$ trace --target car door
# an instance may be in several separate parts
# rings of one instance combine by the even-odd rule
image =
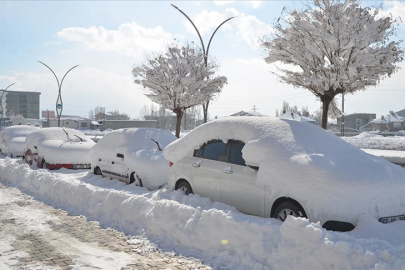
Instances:
[[[199,149],[194,152],[194,156],[190,160],[190,175],[192,180],[193,188],[193,192],[202,196],[211,198],[211,200],[216,201],[220,201],[220,182],[221,172],[220,170],[224,163],[223,160],[225,160],[226,146],[222,141],[218,140],[213,140],[204,145]]]
[[[256,184],[257,170],[254,169],[247,166],[242,156],[242,149],[244,146],[244,142],[231,140],[227,144],[228,151],[227,152],[227,163],[223,163],[221,167],[221,199],[223,203],[231,205],[235,207],[242,212],[248,214],[260,216],[264,216],[264,188],[260,187]]]
[[[122,181],[129,183],[129,176],[128,169],[125,164],[124,162],[124,158],[125,158],[124,154],[118,153],[117,153],[113,159],[111,163],[111,173],[113,178],[116,178]]]

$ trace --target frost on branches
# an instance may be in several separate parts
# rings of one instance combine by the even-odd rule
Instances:
[[[227,81],[227,77],[211,77],[217,69],[216,63],[212,62],[205,67],[204,60],[204,56],[201,50],[194,48],[190,43],[182,47],[174,45],[168,47],[165,53],[158,54],[152,59],[148,59],[144,64],[134,67],[133,72],[135,79],[135,83],[140,84],[147,89],[145,95],[154,102],[174,112],[177,116],[176,131],[176,136],[179,137],[181,120],[186,109],[203,103],[208,100],[213,96],[221,92],[224,85]]]
[[[14,112],[11,112],[10,117],[10,121],[13,127],[15,125],[20,125],[24,122],[25,118],[20,114],[14,114]]]
[[[264,59],[269,64],[277,62],[298,67],[300,69],[278,68],[280,73],[276,74],[282,82],[307,89],[322,101],[322,128],[327,129],[327,117],[329,106],[336,95],[344,93],[353,93],[359,90],[364,90],[369,86],[375,86],[383,79],[399,69],[395,64],[403,60],[403,49],[399,46],[400,42],[391,41],[390,37],[396,32],[395,26],[396,22],[391,16],[383,17],[379,16],[379,9],[362,8],[358,1],[352,0],[341,1],[337,0],[313,0],[303,11],[293,10],[283,18],[279,18],[274,24],[275,33],[262,39],[261,44],[268,56]]]

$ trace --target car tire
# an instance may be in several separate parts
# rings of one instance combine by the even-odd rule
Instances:
[[[129,184],[135,183],[133,184],[137,186],[143,187],[143,185],[140,177],[134,172],[133,172],[130,177],[130,181]]]
[[[304,210],[298,203],[291,201],[285,201],[278,206],[275,211],[273,217],[282,221],[286,221],[284,220],[288,217],[287,216],[291,215],[295,217],[300,217],[307,218],[306,214]]]
[[[185,194],[186,195],[193,194],[193,192],[190,184],[186,181],[181,181],[181,182],[177,184],[176,189],[177,190],[182,190]]]
[[[94,174],[97,175],[102,175],[102,173],[101,169],[97,166],[94,170]]]
[[[48,169],[48,165],[45,160],[44,158],[41,163],[41,168]]]

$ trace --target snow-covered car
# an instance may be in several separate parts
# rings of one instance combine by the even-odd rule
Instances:
[[[347,231],[353,229],[361,215],[369,215],[384,223],[405,219],[405,170],[381,158],[366,153],[318,126],[293,120],[286,120],[258,117],[232,117],[209,122],[193,130],[189,134],[167,146],[164,151],[165,158],[170,162],[172,174],[169,183],[169,188],[184,190],[186,194],[195,193],[235,207],[242,212],[253,215],[276,218],[284,221],[288,215],[307,218],[312,222],[320,221],[323,228],[340,231]]]
[[[145,187],[151,190],[156,189],[167,183],[170,173],[170,169],[162,151],[169,143],[173,142],[176,138],[170,131],[153,128],[127,128],[112,131],[106,134],[91,150],[91,164],[95,174],[120,180],[129,184],[134,183],[136,185]]]
[[[25,150],[24,159],[30,164],[37,164],[38,167],[50,169],[50,170],[63,168],[72,169],[91,169],[90,150],[95,143],[84,134],[74,129],[57,127],[52,127],[50,128],[44,128],[38,131],[33,132],[28,135],[25,140]]]
[[[4,129],[0,134],[0,153],[7,155],[11,157],[22,157],[24,154],[24,145],[26,136],[31,132],[39,130],[39,127],[16,125],[18,126],[11,126]]]

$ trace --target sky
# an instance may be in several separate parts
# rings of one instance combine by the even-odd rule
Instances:
[[[253,108],[265,115],[274,116],[276,109],[280,110],[284,101],[300,109],[307,105],[311,114],[320,108],[320,101],[307,90],[294,88],[277,80],[271,72],[275,67],[264,62],[265,55],[258,42],[261,36],[271,34],[273,22],[281,15],[283,7],[301,6],[301,1],[0,1],[0,90],[15,82],[9,90],[41,92],[40,101],[41,110],[54,110],[58,93],[57,83],[52,73],[38,61],[43,62],[52,68],[60,80],[69,69],[76,65],[81,65],[67,74],[62,86],[63,114],[89,117],[89,111],[97,106],[105,107],[107,112],[117,110],[139,120],[141,108],[145,105],[150,106],[151,102],[144,94],[146,90],[133,82],[132,69],[134,65],[142,64],[148,56],[164,51],[165,47],[174,41],[184,43],[189,41],[200,42],[195,30],[187,19],[170,4],[175,5],[188,15],[199,29],[205,46],[218,25],[229,17],[235,17],[220,28],[211,42],[209,56],[214,57],[220,66],[217,74],[228,78],[228,83],[209,107],[210,118],[226,116],[243,110],[251,112]],[[404,99],[405,91],[402,80],[405,75],[405,62],[400,64],[401,70],[375,87],[345,97],[345,113],[374,113],[378,116],[405,109]],[[405,1],[363,1],[362,5],[373,6],[383,4],[383,12],[405,18]],[[405,26],[402,22],[398,28],[395,40],[405,39]]]

